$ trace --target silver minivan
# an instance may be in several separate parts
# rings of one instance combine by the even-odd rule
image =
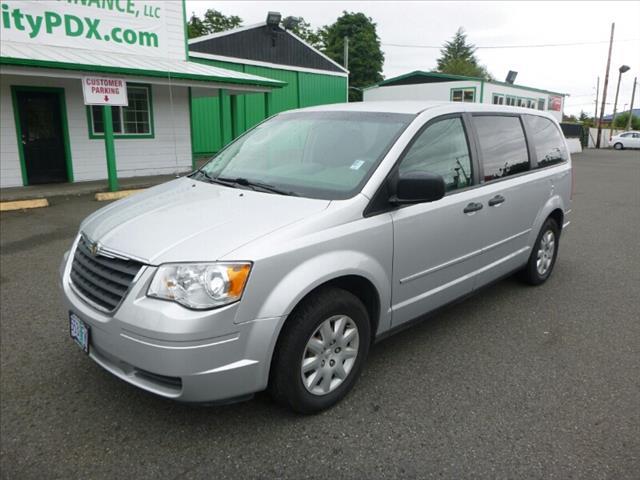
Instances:
[[[353,388],[374,342],[415,320],[516,271],[525,282],[538,286],[549,278],[557,256],[561,231],[568,225],[572,186],[571,160],[556,119],[543,111],[481,104],[420,102],[367,102],[316,107],[277,114],[248,131],[191,174],[101,208],[84,221],[70,251],[65,256],[60,271],[71,336],[95,362],[123,380],[155,394],[186,402],[225,402],[243,399],[268,388],[277,401],[301,413],[313,413],[334,405]]]

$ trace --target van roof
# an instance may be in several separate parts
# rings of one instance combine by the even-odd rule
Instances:
[[[366,112],[393,113],[418,114],[426,110],[455,105],[458,112],[475,112],[479,111],[488,112],[503,112],[537,114],[546,116],[550,115],[543,111],[520,107],[479,103],[452,102],[434,101],[365,101],[363,102],[343,103],[323,105],[305,108],[293,111],[343,111]]]

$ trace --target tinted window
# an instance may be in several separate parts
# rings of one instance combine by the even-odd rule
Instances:
[[[520,119],[512,116],[475,116],[473,120],[479,139],[479,145],[482,155],[484,170],[484,180],[489,181],[523,172],[529,170],[529,161],[525,138]]]
[[[525,114],[524,119],[532,139],[539,168],[563,162],[567,160],[567,154],[565,148],[564,142],[559,130],[553,122],[547,118]]]
[[[423,131],[412,145],[399,166],[400,174],[408,172],[422,171],[437,174],[444,178],[447,191],[463,188],[472,184],[472,172],[468,146],[464,128],[460,118],[449,118],[432,124]]]

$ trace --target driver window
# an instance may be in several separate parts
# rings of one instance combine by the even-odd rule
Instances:
[[[441,120],[428,126],[415,141],[403,159],[399,167],[399,175],[418,171],[441,175],[444,179],[447,192],[469,186],[473,184],[471,161],[466,136],[461,118],[457,117]]]

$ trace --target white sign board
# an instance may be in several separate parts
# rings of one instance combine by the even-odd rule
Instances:
[[[101,105],[124,106],[128,106],[128,102],[126,81],[120,78],[109,77],[96,75],[82,77],[82,82],[84,101],[84,105]]]
[[[0,35],[3,41],[21,42],[32,46],[43,45],[85,49],[94,52],[109,52],[167,58],[170,44],[167,25],[167,15],[171,16],[170,21],[171,25],[175,24],[173,8],[167,8],[172,5],[159,1],[135,0],[67,0],[63,1],[47,0],[38,1],[30,0],[2,0],[2,21],[0,21]],[[99,55],[96,55],[96,64],[99,64]],[[180,24],[183,16],[180,11]]]

